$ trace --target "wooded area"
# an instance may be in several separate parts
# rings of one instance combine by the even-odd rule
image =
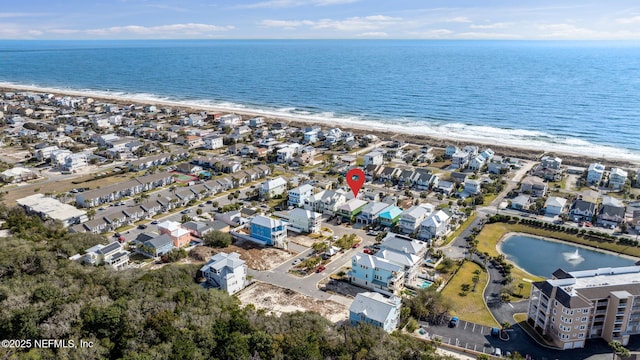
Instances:
[[[22,209],[1,207],[0,217],[13,235],[0,241],[0,338],[5,339],[74,339],[76,348],[67,349],[0,349],[0,358],[25,359],[247,359],[439,359],[431,345],[402,334],[387,334],[380,329],[370,326],[354,327],[334,324],[315,313],[293,313],[277,317],[249,306],[243,308],[237,299],[217,290],[207,290],[195,283],[194,277],[198,269],[195,265],[170,264],[157,270],[132,269],[123,271],[115,271],[107,267],[87,266],[68,260],[69,256],[82,252],[89,247],[107,241],[103,236],[90,234],[70,234],[57,223],[44,223],[38,218],[26,215]],[[94,342],[92,348],[77,348],[79,340]]]

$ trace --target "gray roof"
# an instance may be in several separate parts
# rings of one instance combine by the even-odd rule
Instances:
[[[251,224],[254,224],[265,227],[272,228],[283,225],[283,222],[279,220],[260,215],[257,215],[259,216],[255,216],[251,221]]]
[[[246,263],[240,259],[240,254],[233,252],[229,254],[224,252],[220,252],[210,258],[209,262],[206,263],[201,269],[203,272],[210,268],[220,270],[227,268],[231,270],[242,266]]]
[[[374,292],[366,292],[362,293],[358,293],[350,307],[349,311],[356,314],[363,314],[368,318],[378,322],[384,324],[390,314],[396,306],[394,303],[393,299],[384,297],[382,294]]]
[[[117,242],[113,242],[109,244],[98,250],[97,252],[101,254],[107,254],[119,249],[121,249],[121,247],[119,243]]]
[[[169,244],[173,245],[173,241],[171,237],[166,234],[162,234],[158,236],[146,241],[144,244],[147,246],[150,246],[157,249],[168,245]]]

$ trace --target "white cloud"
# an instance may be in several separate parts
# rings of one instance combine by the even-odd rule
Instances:
[[[386,32],[366,32],[356,35],[359,37],[364,37],[381,38],[385,38],[389,36]]]
[[[431,30],[422,31],[416,32],[411,32],[408,34],[412,37],[426,39],[439,39],[448,38],[450,34],[451,35],[454,32],[448,29],[433,29]]]
[[[401,20],[400,18],[391,17],[382,15],[372,15],[374,16],[358,17],[353,17],[341,20],[328,19],[312,20],[271,20],[273,19],[264,20],[259,24],[270,27],[278,27],[288,29],[296,28],[302,26],[306,26],[315,29],[326,29],[340,31],[364,31],[380,29],[394,24]]]
[[[640,32],[620,31],[600,31],[576,26],[576,25],[564,23],[559,23],[557,24],[546,24],[538,25],[538,29],[542,31],[537,37],[547,39],[587,40],[615,40],[636,39],[640,38]]]
[[[501,29],[509,27],[513,25],[513,23],[511,22],[496,22],[498,23],[489,24],[485,24],[477,25],[473,24],[469,26],[470,28],[475,29]]]
[[[84,30],[86,34],[99,36],[120,35],[149,36],[158,36],[176,38],[182,36],[199,36],[206,35],[213,32],[220,32],[234,29],[234,26],[221,26],[206,24],[189,23],[185,24],[175,24],[155,26],[150,27],[134,25]]]
[[[460,17],[449,18],[451,19],[446,19],[445,22],[456,23],[469,23],[473,22],[469,19],[470,18],[458,16]]]
[[[9,18],[30,17],[34,17],[49,16],[53,14],[45,13],[34,13],[14,12],[0,12],[0,18]]]
[[[310,26],[314,25],[314,22],[309,20],[263,20],[260,24],[264,26],[270,27],[274,27],[287,29],[291,29],[296,28],[303,25]]]
[[[462,33],[457,33],[454,37],[458,39],[486,40],[509,39],[519,39],[522,37],[516,34],[506,33],[484,32],[464,32]]]
[[[640,23],[640,16],[633,16],[635,17],[624,18],[620,18],[616,19],[616,22],[620,24],[626,24],[624,25],[631,24]]]
[[[325,6],[346,4],[358,2],[360,0],[270,0],[249,4],[236,6],[239,8],[251,9],[270,8],[284,8],[304,6]]]

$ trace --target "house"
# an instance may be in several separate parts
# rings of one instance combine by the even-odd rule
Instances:
[[[288,205],[296,207],[303,206],[307,202],[308,202],[310,198],[313,193],[313,186],[309,184],[304,184],[292,189],[288,191]]]
[[[110,266],[116,270],[125,268],[129,262],[129,256],[130,252],[123,249],[120,243],[115,241],[105,246],[100,244],[90,248],[85,251],[84,262],[93,265],[102,265],[102,264]]]
[[[311,131],[306,131],[303,136],[303,142],[307,144],[312,143],[314,143],[318,141],[318,131],[314,130],[309,130]]]
[[[402,302],[400,297],[394,296],[388,298],[379,293],[373,292],[365,292],[363,293],[358,293],[355,298],[349,309],[349,317],[350,323],[354,326],[360,323],[367,323],[383,329],[387,332],[393,332],[397,327],[399,322],[401,306]]]
[[[82,153],[72,153],[64,158],[64,163],[62,167],[64,171],[76,171],[82,169],[88,165],[88,158],[86,154]]]
[[[451,176],[451,181],[452,181],[457,184],[462,184],[466,181],[468,176],[469,176],[469,173],[457,172],[452,172],[450,176]]]
[[[157,236],[146,235],[147,239],[142,241],[142,245],[137,248],[137,252],[149,257],[159,257],[165,254],[174,249],[173,240],[168,234],[162,234]]]
[[[29,169],[21,167],[14,167],[4,171],[0,173],[0,177],[4,183],[17,183],[32,180],[38,178],[38,175],[33,171]]]
[[[621,190],[624,186],[627,180],[628,174],[627,172],[619,168],[613,168],[610,173],[609,178],[609,187],[613,190]]]
[[[191,240],[191,234],[189,230],[183,228],[180,223],[173,221],[164,221],[157,225],[159,234],[165,234],[171,237],[174,247],[179,248],[189,244]]]
[[[481,182],[478,180],[472,179],[468,179],[464,181],[464,188],[463,192],[471,196],[473,196],[481,193],[482,191],[481,186]]]
[[[450,220],[450,216],[443,211],[442,210],[438,210],[427,217],[420,225],[418,236],[421,239],[430,239],[439,237],[443,236],[447,233]]]
[[[374,150],[364,155],[364,167],[366,167],[370,165],[382,165],[384,161],[384,154],[382,151],[378,150]]]
[[[352,266],[348,273],[349,280],[352,284],[376,291],[386,295],[392,295],[402,289],[405,274],[404,267],[389,260],[362,253],[358,253],[352,257]]]
[[[548,187],[546,183],[540,178],[535,176],[527,176],[522,180],[521,185],[520,192],[530,194],[535,197],[545,197]]]
[[[278,177],[273,179],[267,180],[260,184],[259,191],[260,196],[264,198],[271,198],[275,196],[284,194],[287,188],[287,182],[283,177]]]
[[[51,219],[60,221],[65,228],[76,224],[82,223],[87,221],[86,211],[80,210],[71,205],[63,203],[52,197],[48,197],[41,193],[39,193],[15,200],[20,206],[24,208],[27,213],[32,214],[36,214],[43,220]]]
[[[404,211],[401,216],[399,223],[400,231],[405,234],[410,234],[415,232],[418,228],[421,222],[429,215],[433,212],[433,206],[429,204],[422,204],[420,205],[416,205]]]
[[[203,139],[203,146],[205,149],[212,150],[218,149],[223,147],[223,138],[219,136],[208,136]]]
[[[451,158],[452,159],[452,163],[451,167],[455,169],[465,169],[469,161],[469,153],[468,153],[464,151],[459,151],[455,153],[454,153]]]
[[[428,171],[421,171],[419,168],[416,172],[417,176],[414,180],[414,184],[418,190],[427,190],[431,188],[436,188],[439,183],[439,178],[437,174],[433,174]]]
[[[550,196],[545,203],[545,216],[554,216],[562,214],[567,203],[567,199],[559,197]]]
[[[395,226],[400,219],[403,212],[403,210],[395,205],[391,205],[386,208],[380,212],[378,216],[379,222],[382,226],[391,227]]]
[[[619,200],[615,198],[608,196],[603,196],[602,201],[597,217],[597,223],[607,226],[616,226],[621,223],[625,221],[625,217],[626,209],[623,203]]]
[[[337,215],[342,217],[344,221],[354,222],[357,215],[361,213],[363,208],[367,205],[367,201],[362,200],[354,198],[348,201],[339,207],[338,208]]]
[[[490,161],[494,158],[495,154],[495,153],[492,149],[488,148],[484,150],[479,154],[479,155],[483,157],[485,161]]]
[[[307,233],[316,233],[320,231],[321,227],[321,215],[322,214],[300,208],[296,208],[288,212],[288,229],[293,231],[297,231]]]
[[[531,198],[530,196],[526,194],[522,194],[511,200],[511,207],[512,209],[521,210],[528,210],[531,204]]]
[[[476,171],[480,170],[485,163],[486,159],[482,156],[480,155],[476,155],[478,156],[473,157],[469,162],[468,168],[471,170]]]
[[[402,253],[412,254],[420,258],[424,258],[427,252],[428,248],[425,242],[420,240],[416,240],[406,236],[393,233],[388,233],[382,241],[380,245],[380,249],[390,250]]]
[[[361,213],[357,216],[356,221],[357,223],[370,224],[378,222],[379,214],[384,210],[390,206],[387,204],[382,202],[372,201],[362,208]]]
[[[282,248],[287,248],[287,224],[283,222],[283,221],[260,215],[258,215],[250,220],[250,234],[252,239],[262,244]]]
[[[228,254],[224,252],[220,252],[210,258],[210,259],[200,270],[207,283],[226,292],[231,295],[236,293],[244,288],[248,283],[246,278],[247,270],[247,266],[244,261],[240,259],[240,255],[235,252]]]
[[[228,114],[220,116],[217,119],[221,127],[231,127],[239,125],[242,120],[242,119],[239,115],[233,114]]]
[[[346,202],[346,196],[344,192],[338,191],[329,190],[325,190],[311,196],[308,203],[309,204],[305,203],[304,208],[310,210],[324,214],[329,215],[333,215],[337,212],[338,208]]]
[[[193,237],[202,238],[203,235],[214,230],[210,224],[198,221],[189,221],[182,224],[182,227],[190,232]]]
[[[546,155],[548,156],[543,156],[541,160],[541,167],[545,169],[560,170],[562,162],[562,161],[563,160],[558,157],[550,156]]]
[[[249,126],[255,128],[260,127],[265,125],[265,122],[263,117],[256,117],[249,119]]]
[[[446,147],[445,152],[445,157],[451,158],[454,154],[460,151],[460,149],[456,146],[450,145]]]
[[[591,163],[588,168],[586,180],[588,185],[598,185],[601,181],[602,180],[605,168],[604,165],[597,163]]]
[[[595,214],[596,210],[596,203],[588,200],[577,199],[573,204],[571,211],[570,209],[570,214],[573,221],[577,221],[586,220],[591,221],[591,220]]]
[[[448,181],[439,181],[438,185],[435,187],[434,191],[440,193],[441,193],[447,196],[450,195],[454,192],[455,184],[455,183]]]

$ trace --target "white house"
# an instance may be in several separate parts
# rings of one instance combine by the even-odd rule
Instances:
[[[605,168],[604,165],[597,163],[593,163],[589,165],[587,172],[587,176],[586,180],[589,185],[599,184],[602,179]]]
[[[364,167],[366,167],[369,165],[382,165],[383,163],[383,152],[379,150],[374,150],[364,155]]]
[[[480,170],[485,163],[485,159],[482,155],[478,155],[474,157],[469,161],[468,169],[475,171]]]
[[[302,206],[308,201],[313,194],[313,186],[309,184],[304,184],[288,191],[288,205],[297,207]]]
[[[73,153],[64,158],[64,162],[63,169],[67,171],[75,171],[83,168],[88,165],[88,159],[86,154],[82,153]]]
[[[482,190],[481,189],[481,182],[478,180],[470,179],[466,179],[464,183],[464,192],[472,196],[475,195],[480,194]]]
[[[321,227],[321,214],[313,211],[307,210],[300,208],[295,208],[289,212],[288,217],[288,229],[301,232],[308,233],[316,233],[320,231]]]
[[[359,323],[368,323],[382,328],[387,332],[392,332],[398,325],[400,317],[401,303],[401,298],[396,296],[388,298],[379,293],[373,292],[366,292],[362,293],[358,293],[355,298],[349,309],[349,315],[350,323],[354,326]]]
[[[541,160],[541,164],[542,168],[548,169],[559,170],[561,166],[563,160],[558,157],[547,156],[543,156]]]
[[[618,168],[613,168],[610,173],[609,180],[609,188],[613,189],[614,190],[621,190],[624,186],[627,180],[628,173],[622,169]]]
[[[564,212],[565,207],[567,202],[567,199],[559,197],[550,196],[545,203],[545,216],[554,216],[559,215]]]
[[[337,211],[340,206],[344,204],[347,200],[345,193],[338,191],[329,190],[325,190],[311,196],[308,202],[304,207],[305,209],[310,210],[324,214],[330,215],[334,215]]]
[[[418,237],[422,239],[429,239],[438,237],[443,236],[447,233],[450,220],[450,216],[441,210],[436,211],[438,212],[433,213],[422,222],[419,230]]]
[[[212,150],[216,149],[224,147],[223,146],[223,138],[219,136],[208,136],[203,139],[203,147],[206,149]]]
[[[410,234],[416,231],[423,220],[429,215],[433,212],[433,206],[429,204],[420,204],[422,205],[417,205],[405,210],[402,214],[398,224],[401,232],[406,234]]]
[[[129,251],[124,250],[119,242],[115,241],[105,246],[100,244],[90,248],[85,251],[84,262],[93,265],[99,265],[103,264],[108,265],[115,269],[121,269],[127,266],[129,262]]]
[[[230,254],[220,252],[212,257],[200,270],[207,283],[227,292],[231,295],[236,293],[244,288],[247,284],[246,273],[247,275],[247,267],[244,261],[240,259],[240,254],[234,252]]]
[[[267,180],[260,184],[259,193],[261,197],[272,197],[277,195],[281,195],[285,193],[287,186],[287,182],[283,177],[278,177],[273,179]]]

